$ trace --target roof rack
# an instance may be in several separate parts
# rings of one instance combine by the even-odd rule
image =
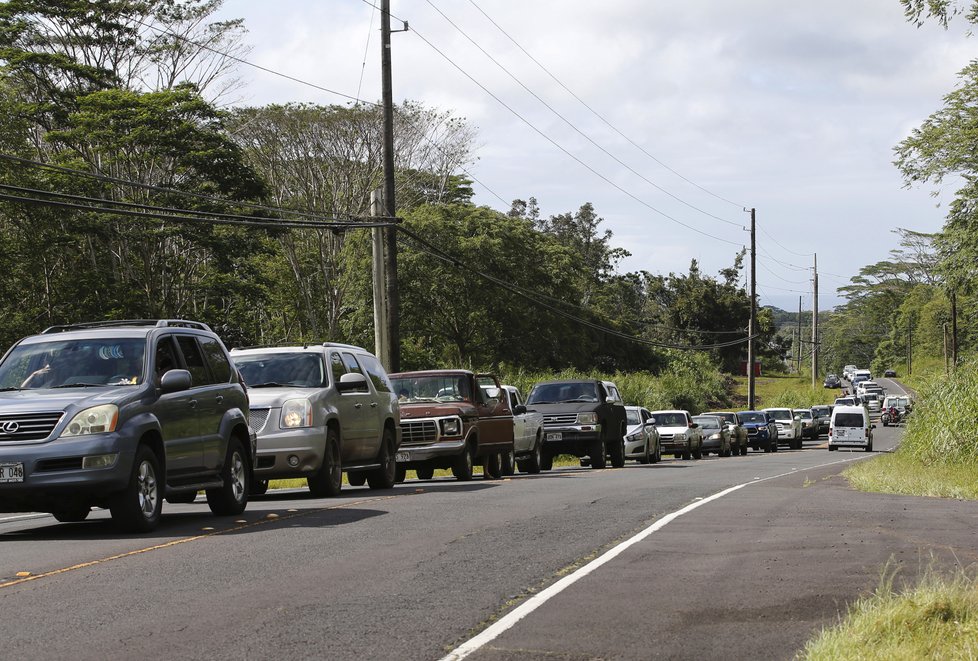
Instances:
[[[285,349],[289,348],[302,347],[303,349],[320,346],[329,348],[354,349],[352,350],[367,351],[362,347],[348,344],[328,342],[320,343],[296,342],[292,343],[286,342],[256,345],[250,345],[231,348],[231,351],[239,350],[280,348]]]
[[[209,326],[200,322],[178,319],[131,319],[129,320],[110,320],[51,326],[45,329],[41,334],[47,334],[87,329],[135,326],[177,327],[211,331]]]
[[[340,348],[351,349],[355,350],[366,351],[363,347],[358,346],[349,344],[329,342],[325,342],[321,345],[325,347],[336,348]]]

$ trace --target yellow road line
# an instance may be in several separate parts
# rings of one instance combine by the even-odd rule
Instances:
[[[280,522],[299,517],[371,502],[376,502],[407,495],[414,495],[415,492],[405,493],[371,498],[310,510],[303,511],[287,515],[278,515],[273,518],[264,518],[257,521],[222,530],[217,530],[156,545],[70,566],[0,583],[0,589],[8,588],[25,583],[99,565],[118,560],[150,552],[164,549],[218,535],[235,532],[275,522]]]

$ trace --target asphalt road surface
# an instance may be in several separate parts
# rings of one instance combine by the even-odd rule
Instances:
[[[935,501],[939,516],[905,505],[906,499],[854,493],[837,474],[852,462],[872,456],[863,452],[831,452],[808,440],[803,450],[694,461],[668,459],[656,465],[600,470],[572,468],[496,481],[407,481],[388,493],[347,487],[337,499],[313,499],[301,490],[254,499],[240,520],[212,517],[202,499],[191,505],[165,505],[162,525],[149,537],[117,533],[103,511],[81,524],[59,524],[46,515],[0,515],[0,658],[184,658],[197,659],[284,658],[436,659],[472,653],[471,658],[790,658],[819,627],[834,621],[847,602],[877,585],[881,566],[891,557],[916,565],[923,550],[939,545],[942,528],[975,519],[972,505]],[[644,530],[646,536],[544,602],[540,592]],[[515,608],[530,604],[537,608],[497,634],[487,627]],[[874,446],[878,452],[894,447],[901,429],[877,427]],[[669,521],[667,515],[699,502],[703,505]],[[492,639],[465,645],[480,632]],[[746,484],[711,501],[711,495]],[[917,539],[902,533],[914,524]]]

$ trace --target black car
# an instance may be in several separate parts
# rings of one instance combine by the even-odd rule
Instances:
[[[549,469],[555,456],[562,453],[589,458],[589,464],[594,468],[605,468],[606,456],[610,456],[612,467],[624,466],[624,438],[626,431],[626,411],[614,384],[597,380],[567,380],[537,383],[528,395],[526,403],[527,408],[542,413],[544,427],[543,470]]]
[[[838,376],[833,374],[828,374],[823,383],[824,388],[842,388],[842,381]]]
[[[239,515],[247,505],[255,448],[255,436],[248,426],[248,397],[223,343],[205,324],[178,320],[102,322],[55,327],[15,343],[0,361],[0,512],[49,511],[61,522],[85,520],[93,506],[109,509],[113,519],[123,530],[141,532],[152,530],[159,522],[164,497],[170,502],[192,502],[199,490],[205,490],[210,509],[217,515]]]
[[[885,370],[883,376],[887,378],[895,378],[897,375],[895,371],[896,370],[889,369]]]

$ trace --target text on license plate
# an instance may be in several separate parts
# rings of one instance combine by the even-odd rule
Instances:
[[[562,432],[548,432],[546,435],[546,441],[558,441],[562,440]]]
[[[22,463],[6,463],[4,464],[0,464],[0,483],[23,482],[24,476],[24,469]]]
[[[395,461],[403,463],[410,461],[410,454],[406,452],[397,452],[395,455]]]

